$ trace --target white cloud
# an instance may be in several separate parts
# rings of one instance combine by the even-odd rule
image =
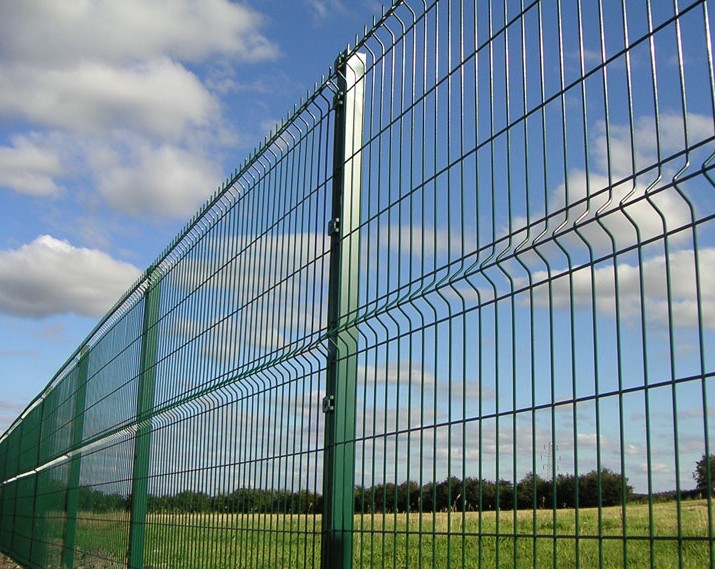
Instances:
[[[140,138],[131,137],[113,147],[109,145],[88,150],[93,159],[96,180],[99,190],[110,206],[119,211],[137,216],[153,215],[180,218],[190,216],[215,188],[219,175],[217,165],[198,151],[167,144],[156,146]]]
[[[693,250],[681,250],[670,254],[667,265],[671,276],[668,288],[665,256],[654,256],[644,261],[641,267],[624,262],[618,263],[615,272],[612,266],[593,269],[589,266],[580,268],[572,273],[571,279],[563,272],[551,281],[553,307],[568,309],[572,292],[574,307],[585,307],[594,302],[601,312],[615,314],[615,300],[618,295],[620,314],[625,318],[640,316],[642,299],[645,306],[644,318],[667,325],[669,312],[675,326],[698,327],[698,314],[700,310],[703,327],[715,328],[715,288],[706,284],[715,280],[715,248],[703,248],[698,251],[698,263],[700,274],[700,289],[695,278],[696,261]],[[535,288],[534,301],[536,306],[544,308],[549,306],[548,274],[543,271],[534,274],[534,282],[545,282]],[[618,278],[618,288],[616,291],[616,273]],[[592,286],[592,278],[595,285],[595,292]]]
[[[660,237],[666,232],[673,232],[692,224],[692,216],[689,205],[675,189],[662,185],[671,179],[665,175],[659,184],[653,187],[629,181],[610,186],[607,176],[596,173],[589,174],[582,170],[575,169],[568,172],[567,181],[560,184],[550,193],[548,216],[531,227],[528,238],[533,240],[546,229],[546,236],[556,235],[563,246],[571,240],[581,241],[573,232],[574,228],[578,228],[579,235],[586,241],[596,255],[607,254],[642,242]],[[526,226],[528,220],[524,217],[518,217],[513,225],[513,242],[520,243],[527,238]],[[686,238],[685,232],[671,237],[671,242]],[[576,249],[582,249],[584,245],[578,245]]]
[[[669,111],[659,114],[658,130],[652,114],[636,118],[633,129],[628,125],[611,124],[607,138],[604,123],[597,124],[597,135],[592,141],[598,166],[602,172],[608,172],[609,158],[613,177],[618,178],[634,174],[632,163],[635,156],[636,171],[655,165],[658,161],[686,148],[685,129],[687,125],[688,145],[690,147],[712,136],[714,127],[712,117],[688,112],[686,124],[681,113]],[[658,145],[660,145],[660,158],[658,154]]]
[[[80,315],[96,317],[105,313],[140,274],[140,270],[130,264],[116,260],[102,251],[75,247],[68,242],[44,235],[18,249],[0,251],[0,312],[37,318],[54,314],[73,313]]]
[[[603,123],[595,125],[596,135],[589,139],[594,158],[590,172],[575,167],[568,171],[567,178],[550,191],[546,218],[541,220],[516,217],[512,226],[513,242],[519,243],[527,238],[526,225],[530,221],[533,225],[528,236],[531,240],[546,230],[547,235],[557,234],[563,246],[570,239],[581,240],[572,234],[574,227],[578,227],[579,233],[588,243],[596,255],[612,252],[613,248],[622,249],[692,224],[690,205],[679,192],[668,185],[675,173],[672,162],[656,168],[657,164],[685,148],[685,122],[681,113],[663,112],[660,116],[658,131],[652,117],[642,117],[636,120],[633,130],[627,125],[611,124],[608,139]],[[687,116],[688,144],[691,147],[714,135],[712,118],[690,112]],[[622,180],[633,176],[632,158],[635,151],[636,171],[648,170],[646,174],[635,179]]]
[[[70,0],[62,2],[15,2],[3,6],[3,16],[0,22],[0,50],[17,60],[32,64],[72,64],[90,57],[118,63],[125,63],[165,55],[185,61],[201,61],[218,54],[228,54],[241,61],[260,61],[278,56],[278,48],[259,32],[264,19],[245,5],[225,0],[151,0],[96,1]]]
[[[30,195],[47,196],[60,192],[59,176],[91,177],[109,205],[121,212],[180,217],[188,216],[218,184],[219,149],[234,141],[236,135],[222,124],[220,99],[203,77],[211,77],[215,66],[272,59],[278,56],[278,47],[262,34],[263,16],[245,5],[226,0],[127,0],[122,2],[70,0],[62,3],[22,2],[3,7],[0,28],[0,116],[30,123],[36,131],[30,142],[19,138],[0,150],[0,186]],[[189,68],[187,64],[209,63]]]
[[[23,2],[4,7],[0,28],[0,50],[4,59],[0,67],[0,115],[24,118],[39,125],[79,130],[125,128],[176,138],[189,125],[205,125],[217,112],[217,102],[197,77],[179,62],[204,62],[208,57],[230,56],[233,61],[259,61],[278,56],[278,49],[261,34],[262,16],[245,6],[224,0],[209,0],[199,3],[189,0],[140,0],[83,2],[76,0],[62,3]]]
[[[60,189],[53,178],[64,173],[59,154],[50,148],[44,147],[27,137],[15,137],[10,146],[0,146],[0,187],[4,187],[19,193],[34,196],[51,196],[59,193]]]
[[[206,126],[217,113],[218,104],[195,75],[177,63],[162,57],[125,67],[117,67],[101,62],[83,62],[71,68],[34,69],[23,66],[0,66],[0,114],[23,117],[37,124],[81,132],[126,129],[177,140],[191,126]]]
[[[305,3],[312,12],[313,16],[316,21],[324,21],[332,14],[336,13],[341,14],[345,14],[345,5],[339,0],[305,0]]]

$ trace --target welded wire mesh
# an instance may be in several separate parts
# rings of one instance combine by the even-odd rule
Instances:
[[[0,440],[0,547],[28,566],[235,567],[715,567],[712,491],[712,385],[715,366],[714,226],[715,94],[709,1],[406,1],[386,10],[329,75],[201,211],[63,367],[44,392]]]
[[[712,566],[712,504],[709,497],[709,473],[693,492],[696,464],[711,453],[708,393],[713,373],[710,270],[712,229],[713,81],[708,2],[603,2],[446,2],[401,4],[361,46],[368,56],[362,213],[361,299],[356,311],[360,341],[357,483],[362,540],[355,554],[355,565],[416,566]]]

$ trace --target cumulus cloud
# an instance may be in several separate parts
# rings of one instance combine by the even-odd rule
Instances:
[[[613,267],[594,268],[587,266],[575,270],[569,279],[564,271],[551,280],[551,297],[549,293],[547,272],[534,273],[534,282],[542,282],[534,290],[534,304],[539,307],[568,308],[572,299],[575,307],[587,307],[594,301],[600,312],[615,314],[616,299],[618,299],[621,317],[638,317],[641,313],[641,302],[645,304],[646,318],[665,325],[671,316],[674,326],[697,327],[701,318],[704,327],[715,328],[715,289],[707,284],[715,278],[715,248],[703,248],[698,251],[697,262],[694,251],[687,249],[671,253],[667,259],[664,255],[649,257],[641,266],[622,262]],[[695,277],[696,265],[700,273],[700,287]],[[670,271],[671,279],[669,284],[666,270]],[[645,284],[641,289],[641,281]]]
[[[278,47],[262,33],[263,16],[245,5],[227,0],[128,0],[121,2],[72,0],[61,3],[23,2],[4,7],[0,24],[0,116],[31,124],[37,141],[18,140],[0,149],[0,187],[36,196],[55,195],[61,188],[58,179],[63,175],[95,179],[95,185],[109,205],[119,211],[176,217],[189,215],[218,183],[219,151],[231,138],[223,125],[220,97],[207,79],[216,65],[264,61],[278,56]],[[208,64],[189,69],[189,64]]]
[[[176,62],[161,58],[125,67],[109,66],[102,62],[83,62],[74,67],[41,70],[20,66],[0,66],[0,113],[24,118],[40,125],[76,131],[102,131],[120,128],[173,139],[179,138],[189,127],[207,125],[218,109],[218,104],[195,75]]]
[[[94,161],[95,174],[99,191],[109,204],[116,210],[136,216],[151,215],[182,218],[193,213],[215,188],[213,181],[220,177],[216,164],[200,152],[169,144],[155,145],[141,139],[129,139],[130,145],[126,145],[126,141],[114,148],[110,146],[99,147],[89,151]]]
[[[636,119],[632,129],[628,124],[611,124],[607,135],[604,122],[596,126],[597,135],[591,140],[598,166],[602,172],[608,172],[609,164],[614,177],[630,176],[633,172],[633,161],[637,170],[652,166],[662,159],[687,147],[691,147],[713,136],[715,128],[711,117],[695,113],[688,113],[684,118],[682,113],[663,112],[659,117],[657,126],[654,115],[642,116]]]
[[[22,2],[4,9],[0,29],[0,52],[3,56],[0,66],[0,115],[24,118],[38,125],[76,130],[126,128],[155,135],[177,138],[190,125],[205,125],[217,113],[217,103],[206,87],[182,62],[198,62],[217,55],[230,56],[235,61],[257,61],[277,57],[277,48],[260,33],[262,17],[247,7],[224,0],[208,0],[199,4],[190,0],[152,1],[129,0],[119,3],[110,1],[53,3]]]
[[[72,63],[91,57],[115,63],[125,63],[164,55],[185,61],[200,61],[217,54],[229,54],[234,58],[245,61],[257,61],[277,57],[278,48],[260,32],[263,20],[259,14],[244,5],[226,0],[154,0],[92,1],[71,0],[66,2],[23,2],[11,3],[3,7],[3,17],[0,23],[0,50],[14,59],[34,64],[59,64]]]
[[[53,178],[64,173],[59,154],[51,148],[44,147],[27,137],[15,137],[10,146],[0,146],[0,186],[22,194],[34,196],[50,196],[58,194],[61,189],[55,182]]]
[[[140,270],[128,263],[116,260],[109,255],[99,250],[75,247],[66,241],[43,235],[17,249],[0,251],[0,313],[38,318],[55,314],[70,313],[86,316],[97,317],[106,312],[121,295],[140,275]]]

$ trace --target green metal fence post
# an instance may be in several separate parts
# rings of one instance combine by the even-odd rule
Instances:
[[[357,363],[357,338],[354,330],[346,329],[346,323],[354,318],[358,302],[360,193],[362,127],[364,88],[361,79],[366,69],[363,55],[356,54],[349,58],[343,53],[337,61],[339,91],[335,99],[334,153],[332,215],[328,230],[331,240],[328,312],[330,335],[325,397],[322,409],[326,416],[324,444],[322,554],[322,568],[348,568],[352,566],[355,460],[355,430]]]
[[[149,416],[154,404],[156,381],[156,365],[158,342],[157,321],[159,316],[161,272],[155,268],[149,275],[144,300],[144,308],[139,378],[136,409],[137,423],[132,475],[131,510],[128,561],[128,567],[140,569],[144,566],[144,550],[147,509],[148,482],[152,428]]]
[[[72,458],[66,501],[66,516],[63,545],[64,549],[63,560],[65,567],[70,568],[74,567],[74,548],[76,533],[76,526],[79,498],[79,490],[81,466],[81,453],[77,452]],[[77,449],[81,444],[83,435],[84,425],[86,394],[86,386],[88,375],[89,347],[85,346],[81,352],[77,368],[78,372],[77,387],[75,394],[74,416],[73,421],[72,448]]]

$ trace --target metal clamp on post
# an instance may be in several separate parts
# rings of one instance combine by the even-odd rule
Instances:
[[[327,234],[331,237],[335,235],[339,235],[340,231],[340,218],[331,219],[328,223],[328,227]]]
[[[335,398],[332,394],[324,397],[322,401],[322,409],[323,413],[331,413],[335,411]]]

